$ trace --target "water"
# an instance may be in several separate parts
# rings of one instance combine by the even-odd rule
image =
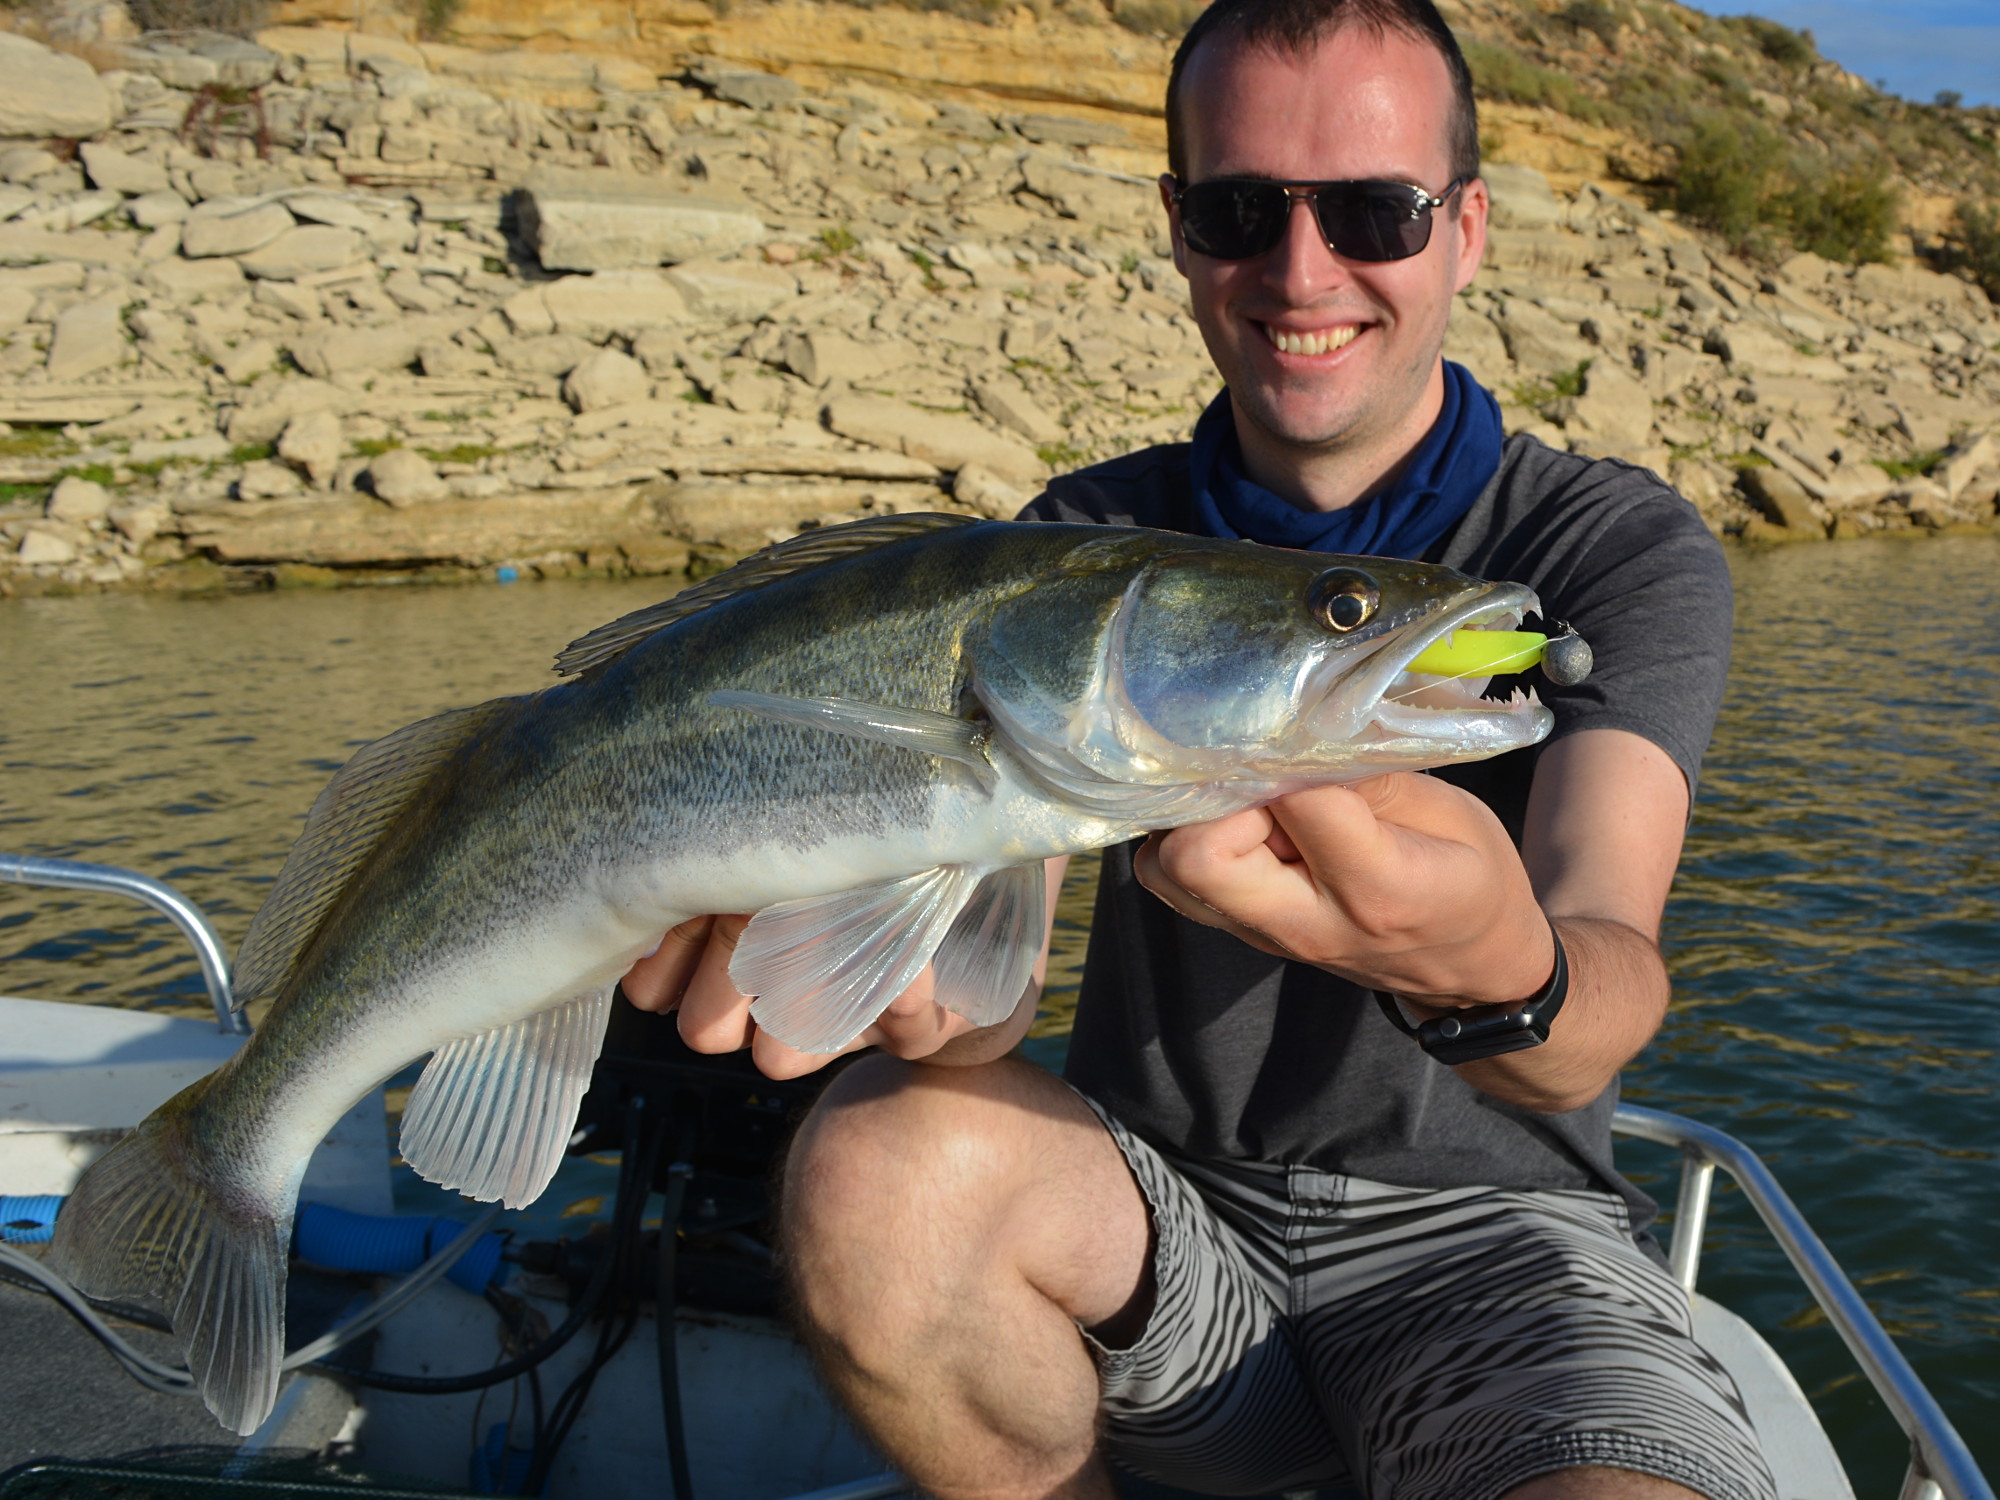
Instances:
[[[1992,1472],[2000,1473],[2000,1273],[1986,1241],[2000,1217],[1993,1102],[2000,1024],[2000,690],[1999,543],[1959,538],[1944,543],[1861,542],[1733,554],[1740,603],[1735,670],[1666,926],[1677,1001],[1659,1039],[1627,1073],[1627,1098],[1690,1114],[1742,1137],[1770,1162]],[[657,582],[254,595],[193,600],[109,596],[0,602],[0,850],[128,865],[166,879],[202,902],[232,949],[273,877],[313,795],[356,745],[429,712],[543,684],[553,649],[592,626],[660,595]],[[163,918],[101,897],[0,886],[0,990],[205,1015],[208,1006],[195,965]],[[1739,1196],[1724,1190],[1717,1200],[1701,1284],[1765,1331],[1813,1398],[1865,1495],[1893,1492],[1904,1462],[1893,1425]],[[1054,981],[1030,1051],[1045,1063],[1059,1060],[1089,908],[1091,865],[1078,861],[1062,906]],[[537,1209],[532,1230],[595,1209],[605,1173],[578,1162]],[[1670,1202],[1675,1163],[1657,1148],[1624,1146],[1627,1169]],[[413,1206],[426,1199],[406,1173],[398,1192]]]

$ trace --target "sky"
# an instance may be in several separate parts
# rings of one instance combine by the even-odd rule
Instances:
[[[1812,30],[1820,52],[1862,78],[1885,85],[1888,91],[1917,102],[1931,102],[1940,91],[1958,91],[1966,104],[2000,104],[2000,0],[1761,0],[1684,0],[1697,9],[1713,14],[1757,14],[1793,28]]]

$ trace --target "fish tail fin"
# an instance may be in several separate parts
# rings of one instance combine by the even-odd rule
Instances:
[[[283,1356],[283,1305],[292,1203],[266,1203],[245,1183],[220,1191],[194,1172],[185,1114],[213,1082],[213,1076],[195,1084],[143,1121],[86,1171],[58,1217],[49,1259],[53,1267],[91,1298],[136,1302],[164,1313],[181,1343],[194,1380],[207,1406],[224,1426],[244,1436],[255,1431],[275,1404]]]

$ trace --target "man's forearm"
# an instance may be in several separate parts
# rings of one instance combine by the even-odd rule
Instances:
[[[1627,1061],[1651,1039],[1664,1015],[1669,993],[1669,980],[1656,944],[1626,924],[1602,918],[1564,917],[1555,921],[1570,962],[1569,993],[1544,1045],[1460,1066],[1458,1073],[1480,1090],[1507,1103],[1542,1113],[1556,1113],[1582,1107],[1598,1096]],[[1408,1014],[1425,1017],[1449,1014],[1446,1010],[1405,1003]]]

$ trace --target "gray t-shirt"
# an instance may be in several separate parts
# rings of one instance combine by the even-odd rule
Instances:
[[[1298,1165],[1412,1187],[1607,1188],[1626,1196],[1639,1230],[1655,1206],[1614,1171],[1608,1124],[1617,1084],[1587,1107],[1543,1116],[1484,1095],[1390,1026],[1366,991],[1317,969],[1268,956],[1219,931],[1182,918],[1135,881],[1131,845],[1106,851],[1066,1076],[1143,1137],[1187,1156]],[[1520,435],[1506,442],[1499,470],[1461,524],[1427,558],[1487,579],[1520,581],[1537,590],[1547,617],[1568,620],[1594,649],[1595,669],[1580,687],[1537,689],[1557,718],[1551,740],[1589,728],[1626,729],[1662,747],[1694,785],[1725,686],[1733,601],[1724,555],[1691,506],[1649,472],[1615,460],[1586,460]],[[1054,480],[1021,519],[1143,526],[1196,532],[1185,444],[1154,448]],[[1539,746],[1437,773],[1487,801],[1518,841]]]

